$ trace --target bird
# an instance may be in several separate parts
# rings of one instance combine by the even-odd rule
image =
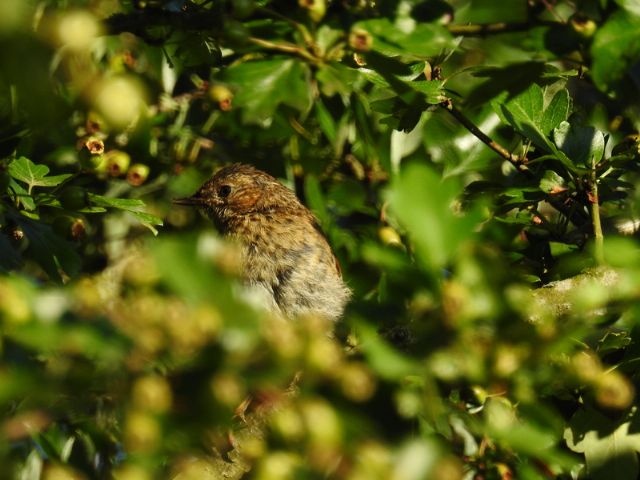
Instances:
[[[343,280],[340,266],[314,214],[300,202],[295,193],[272,176],[248,164],[235,163],[219,170],[191,196],[173,200],[177,204],[197,207],[212,220],[217,230],[225,237],[239,243],[241,251],[241,276],[246,284],[260,291],[266,298],[269,308],[289,318],[296,318],[307,315],[316,315],[331,321],[340,319],[352,293]]]

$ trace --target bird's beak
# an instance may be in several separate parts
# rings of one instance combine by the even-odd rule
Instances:
[[[182,198],[173,199],[172,203],[178,205],[191,206],[199,206],[204,205],[205,202],[204,199],[194,195],[194,196]]]

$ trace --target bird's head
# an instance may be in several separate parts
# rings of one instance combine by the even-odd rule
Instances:
[[[276,179],[252,166],[243,164],[234,164],[220,170],[197,191],[193,196],[174,200],[174,204],[196,206],[201,208],[216,224],[219,228],[224,229],[234,218],[251,213],[272,211],[286,205],[293,206],[299,203],[293,192],[279,183]]]

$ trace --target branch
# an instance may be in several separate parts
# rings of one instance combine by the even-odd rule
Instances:
[[[577,313],[581,310],[576,304],[576,292],[597,285],[604,290],[610,292],[616,292],[622,279],[620,271],[607,267],[599,267],[586,270],[582,273],[570,278],[550,283],[532,291],[535,308],[531,309],[529,320],[533,323],[538,323],[546,317],[556,318]],[[581,313],[586,316],[592,318],[602,318],[609,311],[605,307]]]
[[[504,147],[492,139],[483,132],[460,111],[453,104],[450,100],[448,100],[440,105],[444,108],[470,132],[480,140],[506,160],[510,162],[518,171],[529,174],[531,173],[526,164],[528,160],[526,156],[521,157],[510,152]]]
[[[541,26],[546,26],[557,25],[557,22],[552,22],[538,21],[536,22],[525,22],[509,23],[501,22],[486,24],[447,25],[446,27],[451,34],[465,36],[482,36],[492,34],[506,33],[527,31],[534,27]]]
[[[440,105],[444,108],[460,123],[470,132],[494,151],[503,158],[508,161],[520,172],[529,177],[533,177],[531,170],[527,167],[528,159],[526,156],[520,156],[513,154],[503,146],[492,139],[488,135],[483,132],[460,111],[453,104],[450,99]],[[575,225],[579,227],[584,225],[588,220],[584,214],[579,209],[575,209],[559,200],[549,198],[548,200],[551,205]]]
[[[249,41],[264,48],[288,53],[292,53],[297,55],[312,63],[317,64],[320,60],[317,58],[306,49],[294,44],[286,43],[278,43],[250,36]]]
[[[211,12],[196,11],[194,12],[175,12],[160,10],[149,9],[144,11],[127,13],[120,13],[112,15],[104,21],[107,29],[107,33],[113,35],[126,32],[132,33],[145,39],[150,36],[147,30],[150,27],[155,27],[164,26],[182,30],[202,30],[223,29],[222,18],[218,15]]]
[[[591,204],[591,214],[595,244],[594,249],[594,254],[597,265],[604,265],[605,262],[604,257],[604,239],[600,216],[598,185],[598,180],[594,160],[594,165],[592,166],[591,177],[591,190],[589,193],[589,200]]]

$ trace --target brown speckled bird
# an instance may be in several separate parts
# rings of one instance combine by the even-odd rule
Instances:
[[[339,265],[313,214],[300,202],[292,191],[281,184],[273,177],[249,165],[234,164],[220,170],[191,197],[175,200],[177,204],[198,206],[211,218],[220,232],[241,244],[243,276],[248,285],[265,291],[271,307],[291,318],[306,314],[317,314],[332,320],[339,319],[351,294],[342,279]]]

